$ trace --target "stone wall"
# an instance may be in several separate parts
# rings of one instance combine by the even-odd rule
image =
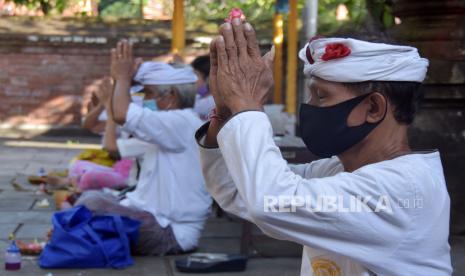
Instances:
[[[413,147],[421,149],[440,149],[448,189],[451,199],[451,234],[465,234],[465,189],[463,183],[465,179],[465,50],[465,1],[455,0],[396,0],[394,7],[394,14],[402,19],[402,23],[393,30],[393,34],[398,40],[418,48],[421,54],[430,60],[427,79],[423,88],[425,93],[425,101],[410,134]]]

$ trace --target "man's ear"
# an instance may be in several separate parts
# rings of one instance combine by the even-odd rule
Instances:
[[[378,92],[373,92],[368,98],[369,109],[367,114],[366,121],[369,123],[376,123],[382,120],[386,114],[387,113],[388,103],[387,98],[382,94]]]

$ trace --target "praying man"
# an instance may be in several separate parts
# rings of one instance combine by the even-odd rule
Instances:
[[[196,138],[200,146],[202,166],[207,188],[222,208],[255,224],[269,236],[303,245],[301,275],[451,275],[450,247],[448,243],[450,204],[439,151],[413,151],[408,144],[407,131],[414,118],[420,96],[419,88],[427,72],[428,60],[420,57],[416,48],[368,42],[347,38],[314,38],[300,51],[299,56],[304,63],[307,99],[301,106],[299,126],[302,138],[309,150],[323,158],[308,164],[288,165],[274,141],[270,122],[263,111],[263,105],[273,84],[272,69],[273,52],[261,56],[255,32],[249,23],[236,19],[229,23],[224,23],[220,28],[220,36],[211,43],[210,89],[215,99],[216,108],[209,121],[197,131]],[[322,197],[343,200],[342,207],[329,210],[316,206]],[[353,198],[364,204],[365,208],[347,208]]]

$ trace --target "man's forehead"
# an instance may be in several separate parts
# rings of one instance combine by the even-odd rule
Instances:
[[[342,83],[334,82],[325,80],[315,76],[313,76],[308,79],[308,85],[310,89],[327,89],[335,87],[342,86]]]

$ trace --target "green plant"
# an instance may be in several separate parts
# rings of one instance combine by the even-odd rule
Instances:
[[[185,12],[188,29],[193,30],[211,31],[215,33],[218,23],[222,22],[232,8],[237,7],[242,9],[246,15],[248,20],[254,23],[259,29],[263,30],[262,34],[271,35],[270,25],[275,11],[274,6],[277,0],[243,0],[239,1],[235,0],[185,0]],[[318,32],[322,34],[329,34],[344,26],[352,26],[355,28],[365,23],[369,15],[380,23],[380,28],[388,27],[392,25],[394,19],[391,11],[390,0],[318,0]],[[341,21],[336,20],[336,10],[339,4],[344,4],[347,8],[349,12],[349,16],[347,20]],[[300,0],[298,2],[299,15],[306,1]]]
[[[30,9],[40,9],[43,13],[45,15],[49,15],[52,11],[56,11],[57,13],[61,14],[68,5],[70,1],[71,0],[9,0],[9,2],[13,2],[18,5],[22,5],[27,7]]]
[[[348,25],[352,25],[355,27],[363,24],[367,14],[365,0],[320,0],[318,10],[318,33],[322,34],[326,34],[331,33],[344,26]],[[345,5],[349,12],[347,20],[341,21],[336,20],[336,13],[337,7],[342,4]]]
[[[382,28],[384,29],[390,27],[395,24],[394,23],[394,18],[393,14],[392,9],[393,2],[390,0],[366,0],[367,8],[368,11],[373,20]]]
[[[123,0],[99,0],[99,9],[100,13],[99,13],[101,17],[114,18],[141,18],[141,13],[142,5],[147,4],[147,0],[131,0],[127,1]]]

